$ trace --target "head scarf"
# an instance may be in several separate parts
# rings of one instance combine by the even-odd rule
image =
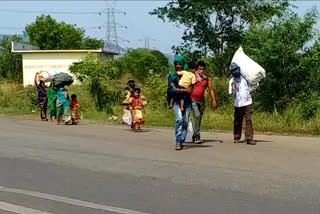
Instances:
[[[176,62],[180,63],[182,66],[183,70],[185,70],[189,71],[187,61],[183,56],[176,56],[174,59],[174,66]],[[174,70],[171,74],[171,76],[173,80],[177,78],[176,70],[175,72]]]
[[[239,64],[233,63],[232,63],[230,67],[230,71],[232,75],[236,82],[240,82],[241,78],[241,73],[240,69],[241,70],[239,66],[237,65]]]

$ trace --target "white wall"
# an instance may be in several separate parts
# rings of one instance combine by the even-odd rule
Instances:
[[[88,53],[23,53],[22,57],[23,61],[22,65],[23,67],[23,82],[24,86],[34,85],[34,79],[36,72],[45,71],[52,72],[56,71],[57,73],[62,72],[69,73],[70,75],[69,67],[72,63],[81,61],[84,57],[88,55]]]

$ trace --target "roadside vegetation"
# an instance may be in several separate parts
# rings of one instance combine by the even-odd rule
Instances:
[[[212,109],[208,98],[203,124],[203,129],[230,131],[233,127],[233,99],[227,95],[229,76],[228,67],[234,52],[241,44],[246,53],[266,69],[267,76],[253,96],[254,106],[253,122],[255,131],[269,133],[307,134],[320,135],[320,50],[319,35],[315,28],[318,18],[318,13],[312,8],[302,17],[298,16],[291,5],[286,1],[273,2],[265,1],[211,1],[207,3],[203,1],[188,1],[184,4],[180,1],[174,1],[164,7],[156,9],[150,13],[166,21],[175,22],[188,27],[186,31],[181,45],[173,47],[176,53],[186,56],[189,61],[196,62],[201,59],[207,62],[207,71],[213,80],[213,86],[216,92],[218,105],[217,109]],[[130,51],[120,58],[104,63],[90,55],[82,62],[69,67],[71,71],[82,82],[82,86],[73,85],[69,87],[70,94],[76,93],[82,109],[84,119],[105,122],[109,121],[120,122],[123,109],[120,105],[127,80],[131,78],[135,79],[148,101],[146,116],[147,125],[154,126],[166,126],[173,127],[175,123],[173,112],[167,108],[166,98],[167,82],[167,76],[173,68],[169,63],[166,57],[159,51],[136,49]],[[25,88],[21,86],[21,59],[10,52],[10,40],[20,40],[14,37],[2,40],[0,51],[0,114],[18,114],[39,115],[39,109],[37,103],[35,87]],[[86,44],[92,47],[102,45],[99,41],[90,41],[78,31],[80,41],[76,45]],[[41,17],[32,26],[38,22],[40,28],[46,20],[54,23],[49,17]],[[210,15],[216,10],[216,21],[211,23]],[[36,32],[35,28],[28,26],[27,30]],[[35,44],[43,40],[31,40],[31,44]],[[117,116],[117,120],[108,119],[113,115]],[[6,62],[15,62],[16,66],[11,64]],[[53,48],[59,49],[60,45]],[[54,41],[50,47],[54,47]]]

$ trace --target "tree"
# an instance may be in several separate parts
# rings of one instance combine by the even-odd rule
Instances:
[[[312,73],[315,68],[308,67],[306,62],[318,65],[314,59],[318,59],[317,44],[309,53],[305,53],[306,45],[314,39],[315,33],[314,26],[317,20],[317,12],[313,10],[309,12],[302,18],[290,10],[288,10],[282,15],[255,26],[251,26],[249,30],[245,33],[244,40],[244,51],[265,68],[267,72],[267,76],[260,88],[260,91],[257,95],[257,101],[259,101],[264,109],[271,110],[277,109],[282,110],[295,98],[306,95],[309,90],[309,80],[313,77]]]
[[[223,56],[221,59],[225,59],[218,67],[221,71],[226,68],[232,54],[241,43],[243,38],[243,33],[246,27],[251,24],[256,24],[269,19],[285,10],[289,5],[287,1],[268,2],[264,1],[248,0],[231,1],[211,0],[179,0],[168,3],[165,7],[160,7],[152,11],[150,15],[156,15],[164,21],[167,19],[172,22],[186,26],[183,37],[183,44],[180,46],[175,46],[172,48],[179,53],[184,54],[192,52],[196,52],[197,55],[206,56],[210,54],[216,57]]]
[[[104,45],[104,42],[102,40],[98,40],[93,38],[86,37],[85,39],[84,37],[81,47],[83,49],[103,49]]]
[[[125,69],[127,73],[131,73],[134,76],[142,81],[145,81],[147,76],[148,75],[150,71],[157,73],[161,75],[164,75],[168,73],[168,66],[163,65],[161,60],[151,52],[147,50],[143,49],[137,49],[135,50],[133,49],[128,51],[128,52],[123,58],[124,69]]]
[[[90,38],[84,38],[85,32],[83,29],[75,27],[76,25],[67,24],[63,22],[58,22],[49,15],[43,15],[36,18],[36,21],[26,27],[26,35],[29,37],[31,44],[38,46],[42,49],[47,49],[51,50],[58,49],[79,49],[84,47],[87,49],[97,49],[103,47],[103,41]]]
[[[112,111],[111,104],[112,104],[119,99],[121,92],[115,91],[112,85],[112,81],[122,76],[122,72],[119,68],[118,62],[113,60],[105,63],[102,63],[96,55],[90,55],[79,63],[76,63],[70,66],[70,71],[75,74],[77,78],[89,88],[89,91],[94,100],[98,110],[101,111],[105,110],[106,112],[111,113]]]
[[[16,35],[14,36],[5,36],[0,42],[0,79],[4,79],[14,81],[21,81],[22,79],[22,60],[20,55],[18,55],[11,53],[11,41],[20,42],[24,39]]]
[[[168,63],[169,63],[168,59],[161,51],[157,50],[152,50],[149,52],[155,56],[156,56],[160,64],[165,67],[168,67]]]

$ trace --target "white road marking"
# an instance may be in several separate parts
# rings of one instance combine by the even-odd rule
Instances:
[[[149,214],[147,213],[121,208],[110,206],[93,203],[70,198],[52,195],[43,193],[25,190],[14,189],[12,188],[8,188],[0,186],[0,191],[5,192],[15,193],[34,197],[65,203],[78,206],[96,209],[114,212],[124,214]]]
[[[19,214],[53,214],[51,213],[50,213],[42,211],[29,208],[16,205],[7,203],[5,202],[0,201],[0,210],[2,210],[12,212]]]

